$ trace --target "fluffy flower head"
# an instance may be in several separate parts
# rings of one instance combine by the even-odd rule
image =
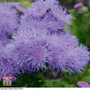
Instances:
[[[2,5],[0,2],[0,33],[11,33],[15,31],[13,30],[17,28],[18,18],[18,17],[17,13],[15,9],[11,9],[10,7],[6,7],[8,6],[6,5],[2,3]]]
[[[9,36],[13,34],[11,33],[16,33],[16,30],[14,30],[18,28],[18,23],[19,19],[17,13],[15,9],[12,9],[4,3],[0,3],[0,40],[5,43],[7,43],[8,39],[9,41]]]
[[[82,45],[79,47],[78,48],[78,43],[76,37],[71,36],[68,34],[66,35],[62,35],[53,41],[53,43],[52,47],[49,47],[52,49],[49,49],[49,52],[52,54],[48,57],[50,69],[54,70],[56,67],[57,71],[57,74],[60,70],[62,71],[67,70],[65,71],[70,71],[70,73],[74,71],[76,71],[80,73],[81,73],[81,70],[85,70],[82,68],[87,64],[90,57],[89,58],[90,53],[87,51],[86,47]]]

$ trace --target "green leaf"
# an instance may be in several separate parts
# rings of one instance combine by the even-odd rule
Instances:
[[[89,83],[90,85],[90,76],[84,76],[81,80],[81,81],[85,81]]]
[[[21,4],[22,7],[25,8],[30,7],[30,2],[28,1],[22,1]]]
[[[53,79],[51,80],[46,80],[44,86],[45,87],[63,87],[62,83],[60,79]]]
[[[75,10],[73,9],[68,10],[69,13],[74,14]]]
[[[90,76],[90,70],[89,68],[86,74],[86,76]]]
[[[65,85],[65,87],[77,87],[77,85],[73,84],[68,84],[70,85]]]

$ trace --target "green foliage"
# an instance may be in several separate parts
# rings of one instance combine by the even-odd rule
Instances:
[[[88,12],[88,8],[83,6],[82,7],[74,9],[69,10],[68,12],[72,14],[72,18],[70,19],[71,23],[71,25],[65,25],[65,31],[70,30],[71,34],[76,36],[78,38],[80,45],[81,43],[87,46],[90,46],[90,34],[89,36],[90,32],[90,12]]]
[[[63,83],[65,87],[77,87],[77,82],[80,81],[85,81],[89,83],[90,85],[90,68],[88,67],[88,63],[84,69],[86,69],[82,71],[82,73],[75,72],[70,75],[69,72],[64,72],[64,77],[62,79],[62,83]]]
[[[84,76],[81,80],[81,81],[85,81],[89,83],[90,85],[90,75],[88,76]]]
[[[83,79],[82,77],[81,81],[85,81],[89,83],[90,85],[90,68],[89,68],[86,73],[84,77],[83,75]]]
[[[44,77],[40,74],[41,75],[35,74],[30,74],[24,73],[26,74],[21,75],[17,78],[17,82],[13,82],[11,87],[39,87],[44,86],[42,85],[46,82],[45,81]],[[0,87],[3,87],[2,81],[0,81]]]
[[[30,7],[30,5],[32,2],[32,0],[15,0],[16,2],[20,2],[22,7],[25,8]]]
[[[88,63],[84,68],[84,70],[82,70],[82,73],[75,72],[70,75],[70,72],[66,72],[66,71],[63,72],[64,76],[62,78],[58,79],[45,80],[45,82],[43,86],[41,87],[77,87],[77,82],[80,81],[85,81],[89,83],[90,85],[90,70],[88,66]]]
[[[45,85],[44,83],[43,87],[64,87],[60,79],[53,79],[51,80],[45,80]]]
[[[13,83],[13,86],[11,87],[17,87],[15,86],[22,87],[39,87],[43,85],[45,81],[44,77],[40,74],[40,75],[37,76],[36,74],[23,74],[25,75],[21,75],[18,79],[17,81],[19,81],[17,83]]]
[[[24,0],[26,1],[21,2],[21,6],[24,8],[30,7],[30,4],[31,2]]]

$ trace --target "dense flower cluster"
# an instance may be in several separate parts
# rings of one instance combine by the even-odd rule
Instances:
[[[25,28],[23,27],[27,28],[27,26],[23,26],[27,24],[29,27],[28,26],[29,30],[31,27],[29,26],[32,26],[36,28],[41,30],[46,29],[47,33],[49,30],[49,32],[54,33],[61,30],[61,32],[64,28],[63,26],[65,23],[70,24],[69,20],[67,19],[71,18],[71,14],[67,14],[66,9],[67,11],[67,9],[58,5],[58,1],[54,0],[36,0],[36,2],[35,2],[30,5],[32,7],[28,7],[27,10],[26,14],[25,15],[21,17],[21,23],[24,24],[20,27]]]
[[[78,45],[78,43],[76,38],[75,36],[71,36],[67,33],[64,35],[62,35],[56,38],[56,35],[54,38],[53,44],[49,49],[51,54],[50,55],[48,58],[49,62],[50,69],[53,70],[56,68],[57,68],[57,74],[61,69],[61,71],[65,71],[63,70],[68,71],[69,69],[70,73],[74,71],[78,71],[77,72],[81,73],[81,69],[82,71],[84,66],[85,66],[89,59],[88,54],[89,56],[89,52],[87,52],[86,46],[85,48],[82,44],[79,48]]]
[[[19,18],[15,9],[10,9],[12,8],[8,6],[4,3],[0,3],[0,42],[5,43],[7,43],[8,40],[10,35],[13,33],[13,34],[16,33],[16,30],[14,30],[18,28],[18,24]]]
[[[9,2],[5,2],[4,4],[9,7],[14,8],[18,11],[22,13],[25,13],[26,9],[22,8],[20,5],[20,3],[16,2],[18,3],[14,2],[14,3]]]
[[[56,68],[57,69],[57,73],[61,71],[70,71],[70,73],[76,71],[80,73],[82,72],[80,71],[85,69],[83,67],[88,63],[89,57],[90,54],[85,46],[81,45],[79,46],[78,40],[77,40],[76,36],[71,36],[69,32],[64,33],[64,25],[65,23],[70,24],[69,20],[68,20],[71,16],[71,15],[66,13],[66,9],[65,8],[58,5],[58,1],[54,0],[36,0],[35,2],[31,4],[31,7],[24,9],[18,8],[19,6],[20,8],[19,3],[0,3],[0,34],[1,32],[0,39],[0,79],[1,81],[1,76],[14,76],[13,82],[14,81],[16,81],[16,77],[15,76],[19,75],[22,73],[33,73],[47,68],[46,64],[48,64],[48,66],[53,72]],[[5,38],[9,39],[5,36],[7,32],[9,34],[13,37],[12,38],[9,43],[7,43],[4,47],[2,44],[3,38]],[[15,7],[14,6],[21,12],[23,12],[19,20],[19,14],[18,16],[16,10],[11,8],[11,7]],[[13,36],[12,33],[14,34],[14,29],[17,29],[17,31],[16,35]],[[18,24],[18,21],[21,21],[19,23],[21,24]],[[18,25],[19,27],[16,26]]]

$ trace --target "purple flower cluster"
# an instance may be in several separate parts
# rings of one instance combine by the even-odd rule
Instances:
[[[20,5],[20,3],[16,2],[18,3],[14,2],[15,3],[9,2],[5,2],[4,4],[9,7],[14,8],[18,11],[22,13],[25,13],[26,9],[22,8]]]
[[[7,43],[9,39],[8,36],[12,34],[13,32],[13,34],[16,33],[16,30],[14,30],[18,28],[18,21],[19,19],[17,13],[15,9],[10,9],[12,8],[8,6],[4,3],[0,3],[0,42],[5,43]]]
[[[24,25],[26,25],[26,23],[29,27],[28,26],[29,30],[31,27],[29,26],[32,26],[39,29],[43,31],[43,29],[46,29],[46,33],[53,33],[57,32],[61,30],[61,32],[64,28],[64,25],[65,23],[70,24],[70,21],[67,19],[71,18],[71,14],[67,14],[67,9],[58,5],[58,1],[54,0],[36,0],[35,2],[30,5],[32,7],[28,7],[26,11],[27,11],[25,15],[21,17],[22,29],[25,27],[26,28],[28,27]],[[25,28],[24,30],[26,30]]]
[[[2,21],[0,21],[0,27],[1,25],[0,32],[5,36],[6,33],[10,33],[8,34],[14,33],[14,29],[17,29],[17,32],[16,35],[12,36],[12,38],[11,42],[10,42],[4,46],[2,44],[3,39],[1,38],[4,36],[0,37],[0,81],[2,76],[14,76],[13,82],[14,81],[16,81],[16,77],[15,76],[19,75],[22,73],[32,73],[36,72],[40,70],[47,69],[46,64],[48,64],[48,66],[53,72],[56,68],[57,69],[57,73],[59,73],[61,69],[61,71],[70,71],[70,73],[76,71],[80,73],[82,72],[80,71],[85,69],[83,68],[88,62],[88,61],[90,57],[89,56],[90,54],[85,46],[81,45],[79,46],[78,40],[77,40],[76,36],[71,36],[69,32],[66,32],[66,34],[63,30],[64,28],[63,26],[65,23],[70,24],[69,20],[68,20],[71,16],[71,15],[66,13],[66,9],[58,5],[58,2],[55,0],[36,0],[35,2],[31,4],[31,7],[28,7],[23,13],[20,18],[20,23],[19,25],[18,24],[18,18],[19,20],[17,13],[15,9],[11,9],[12,5],[16,7],[20,4],[16,3],[6,3],[6,1],[3,5],[1,2],[0,10],[1,10],[0,14]],[[17,27],[17,24],[19,26],[18,28]]]

